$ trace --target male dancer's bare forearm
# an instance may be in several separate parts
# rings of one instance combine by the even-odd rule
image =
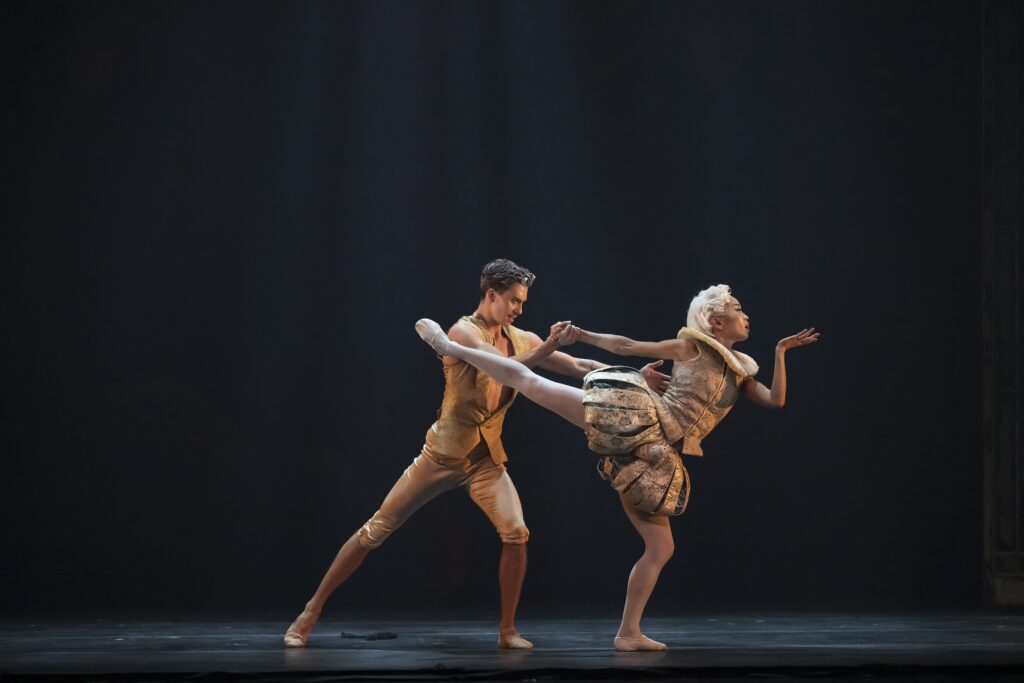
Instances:
[[[539,363],[540,367],[548,371],[577,379],[581,379],[591,371],[609,366],[595,360],[576,358],[564,352],[558,352]]]
[[[539,363],[546,359],[555,351],[560,347],[556,339],[551,338],[542,342],[528,351],[508,357],[518,362],[529,368],[533,368]]]
[[[591,372],[602,368],[609,367],[608,365],[591,359],[582,359],[574,358],[574,371],[563,373],[581,380],[586,375]]]

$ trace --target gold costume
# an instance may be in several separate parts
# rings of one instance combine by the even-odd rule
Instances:
[[[639,372],[627,367],[606,368],[589,373],[584,381],[584,408],[590,449],[603,455],[598,464],[598,472],[632,504],[643,512],[659,515],[679,515],[686,509],[690,487],[689,477],[679,454],[702,456],[701,441],[728,413],[738,398],[740,385],[758,371],[757,364],[748,356],[728,349],[713,338],[699,331],[683,327],[676,337],[690,339],[698,348],[698,355],[689,361],[674,363],[670,385],[662,397],[650,391]]]
[[[492,412],[487,409],[487,391],[495,381],[466,362],[444,367],[445,381],[444,396],[437,420],[426,433],[424,448],[395,484],[376,513],[359,529],[358,538],[363,548],[376,548],[422,505],[443,492],[464,486],[471,498],[489,518],[504,543],[522,544],[528,541],[529,531],[525,524],[520,499],[504,465],[508,458],[500,441],[504,415],[517,394],[513,389],[509,398]],[[503,334],[511,341],[511,356],[523,353],[532,348],[525,332],[513,326],[503,326]],[[495,340],[482,320],[474,314],[460,319],[477,327],[487,343],[494,344]]]

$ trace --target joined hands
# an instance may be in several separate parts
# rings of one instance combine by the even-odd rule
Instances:
[[[576,343],[580,338],[583,331],[580,327],[574,325],[569,321],[561,321],[551,326],[550,334],[547,341],[552,343],[558,348]],[[665,360],[658,360],[643,366],[640,371],[650,389],[661,396],[668,388],[671,377],[657,370],[663,364]]]
[[[582,331],[579,327],[572,325],[571,321],[560,321],[551,326],[549,336],[546,341],[551,342],[555,348],[559,348],[573,344],[578,341]]]

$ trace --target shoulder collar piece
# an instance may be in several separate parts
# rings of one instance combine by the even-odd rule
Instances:
[[[704,343],[718,353],[732,370],[743,380],[756,374],[759,369],[758,364],[749,356],[740,352],[728,349],[717,340],[702,332],[693,328],[683,327],[678,331],[677,338],[687,338]]]

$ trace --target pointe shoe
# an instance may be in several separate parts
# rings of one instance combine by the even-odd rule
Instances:
[[[623,652],[656,651],[663,651],[669,649],[666,644],[654,640],[642,634],[638,637],[623,637],[617,636],[614,640],[614,647],[616,651]]]
[[[284,636],[284,643],[286,648],[298,648],[305,647],[311,632],[317,620],[319,615],[314,615],[305,609],[294,621],[287,630]]]
[[[511,633],[513,634],[500,635],[498,641],[499,648],[506,649],[531,649],[534,647],[533,643],[527,640],[517,633]]]
[[[434,349],[440,356],[449,355],[449,339],[440,326],[432,320],[424,318],[416,322],[415,327],[416,331],[420,338]]]

